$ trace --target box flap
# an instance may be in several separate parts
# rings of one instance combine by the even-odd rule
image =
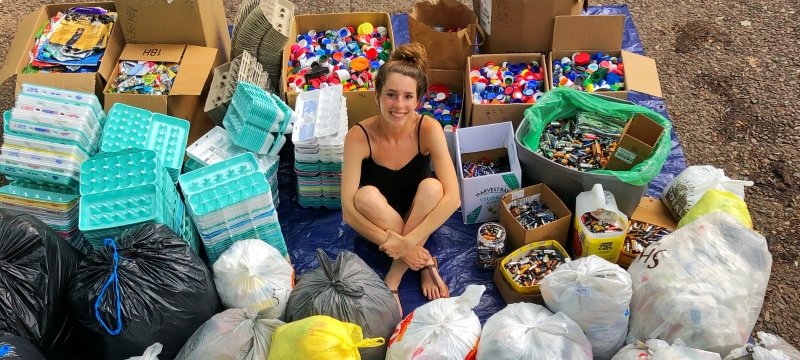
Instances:
[[[113,27],[109,41],[100,62],[98,72],[105,81],[109,80],[112,73],[116,67],[120,53],[124,50],[125,44],[123,33],[121,26],[117,23]]]
[[[136,61],[141,60],[145,61],[168,62],[180,62],[186,47],[185,45],[159,44],[127,44],[120,55],[119,60],[131,60]]]
[[[475,14],[465,5],[455,0],[428,0],[415,3],[409,17],[417,20],[427,26],[441,26],[447,29],[459,28],[463,29],[477,22]]]
[[[673,230],[677,229],[677,223],[671,213],[662,200],[650,197],[642,197],[638,206],[630,217],[631,220],[636,220],[647,223],[663,227],[670,230]]]
[[[488,36],[482,48],[482,52],[489,53],[524,52],[544,51],[551,48],[553,37],[553,20],[555,16],[580,15],[583,4],[582,0],[479,0],[473,2],[473,8],[478,18],[479,23]],[[479,6],[474,5],[479,2]]]
[[[180,68],[176,76],[175,82],[170,92],[170,95],[199,95],[201,94],[214,66],[214,62],[217,55],[218,49],[190,45],[187,46],[180,64]]]
[[[590,16],[556,16],[554,25],[552,46],[554,50],[621,50],[625,18],[623,15],[592,15]]]
[[[0,69],[0,81],[4,82],[14,75],[20,72],[30,62],[29,53],[34,41],[34,35],[40,26],[44,25],[49,18],[43,6],[42,7],[24,16],[20,22],[11,45],[8,49],[2,69]]]
[[[650,147],[654,147],[664,130],[663,126],[662,126],[641,113],[637,113],[631,120],[625,134],[632,136]]]
[[[655,61],[654,59],[622,50],[621,54],[623,60],[625,72],[624,76],[625,86],[627,90],[631,90],[659,97],[663,97],[659,78]]]

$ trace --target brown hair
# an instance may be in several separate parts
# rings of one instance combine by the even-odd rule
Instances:
[[[379,96],[389,74],[396,73],[410,77],[417,81],[417,98],[421,98],[424,93],[428,90],[428,85],[426,73],[428,63],[426,50],[421,44],[414,42],[399,46],[393,51],[389,60],[379,68],[375,81],[376,93]]]

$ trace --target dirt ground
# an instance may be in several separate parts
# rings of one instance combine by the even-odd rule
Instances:
[[[757,229],[767,238],[773,257],[772,274],[764,305],[756,327],[779,335],[796,346],[800,346],[800,242],[798,238],[800,190],[800,103],[800,3],[796,0],[753,1],[647,0],[630,1],[608,0],[604,3],[627,4],[631,10],[647,55],[656,59],[666,102],[690,164],[710,164],[721,168],[732,178],[753,180],[755,185],[747,190],[747,201]],[[409,11],[414,1],[360,0],[339,1],[323,0],[296,0],[297,14],[358,11],[384,11],[392,13]],[[42,0],[17,1],[0,0],[0,34],[0,54],[6,53],[19,20],[24,14],[47,2]],[[13,105],[13,82],[7,81],[0,89],[0,104],[7,108]],[[229,19],[234,15],[241,0],[224,0]]]

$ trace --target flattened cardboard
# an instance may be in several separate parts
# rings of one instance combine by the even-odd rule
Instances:
[[[280,82],[278,88],[289,106],[294,109],[298,93],[289,90],[287,83],[287,66],[291,52],[291,46],[295,44],[295,40],[300,33],[306,33],[310,30],[323,31],[337,29],[346,26],[357,27],[360,23],[369,22],[375,27],[382,26],[386,27],[394,51],[395,44],[392,25],[389,14],[384,12],[361,12],[357,13],[344,13],[297,15],[293,19],[289,38],[283,50],[283,65]],[[376,94],[374,90],[367,91],[346,91],[342,94],[346,99],[348,119],[348,128],[367,118],[379,115]]]
[[[498,53],[521,52],[525,53],[546,51],[552,47],[553,29],[553,22],[555,17],[561,15],[580,15],[584,4],[584,0],[473,0],[473,9],[479,21],[487,36],[481,48],[481,53]]]
[[[30,61],[29,53],[35,41],[34,35],[52,16],[76,6],[93,7],[100,7],[112,11],[117,11],[114,2],[86,2],[84,3],[73,3],[45,5],[26,15],[21,20],[5,59],[3,66],[0,70],[0,81],[4,82],[12,76],[17,74],[15,93],[19,92],[23,83],[34,84],[95,93],[102,103],[103,88],[113,72],[119,55],[125,44],[119,20],[113,28],[104,54],[100,62],[98,71],[93,73],[64,74],[56,73],[26,74],[21,73]]]
[[[455,0],[427,0],[415,3],[413,8],[408,17],[409,35],[410,41],[420,43],[426,48],[430,67],[436,69],[460,70],[466,66],[467,57],[472,56],[478,30],[477,17],[465,4]],[[456,32],[438,32],[431,26],[440,26],[446,29],[462,29]],[[446,47],[447,51],[441,51]]]
[[[556,16],[554,25],[552,50],[550,56],[551,66],[553,61],[566,57],[570,57],[577,52],[595,53],[599,51],[620,58],[624,65],[624,81],[625,89],[621,91],[603,91],[601,94],[626,100],[629,90],[635,91],[655,96],[662,97],[662,93],[655,60],[644,56],[621,50],[624,31],[624,15],[592,15],[590,16]],[[553,68],[549,65],[548,69],[551,86],[553,81]]]
[[[501,295],[504,301],[508,304],[522,302],[535,303],[541,305],[545,304],[541,293],[529,294],[523,294],[515,292],[502,276],[502,275],[499,263],[494,272],[493,280],[498,291]]]
[[[632,119],[628,121],[622,133],[616,149],[611,155],[609,160],[605,167],[608,170],[630,170],[632,167],[649,158],[659,138],[665,129],[660,125],[642,114],[636,114]]]
[[[462,95],[462,100],[465,95],[464,92],[464,73],[463,69],[453,70],[430,69],[427,71],[428,85],[430,86],[438,84],[447,86],[451,93],[457,93]],[[464,102],[462,102],[461,113],[461,118],[457,127],[451,132],[445,131],[445,135],[449,152],[455,168],[458,169],[458,165],[456,156],[455,141],[455,134],[456,130],[465,124]]]
[[[637,221],[649,224],[657,225],[669,230],[673,231],[677,229],[677,223],[671,213],[662,200],[646,196],[641,198],[641,201],[630,217],[630,221]],[[618,259],[617,264],[626,268],[634,261],[637,255],[626,253],[623,246]]]
[[[529,243],[546,240],[555,240],[565,248],[567,243],[567,237],[570,227],[572,213],[554,192],[544,184],[537,184],[507,193],[501,198],[501,205],[499,209],[500,222],[506,230],[508,234],[507,251],[513,251],[518,249]],[[537,194],[541,194],[541,201],[556,215],[556,220],[552,222],[527,231],[511,213],[508,207],[509,203],[516,199],[529,197]]]
[[[511,121],[515,130],[518,128],[524,117],[523,111],[534,104],[474,104],[473,99],[472,87],[470,83],[469,74],[472,68],[481,68],[488,62],[494,62],[498,64],[505,62],[527,63],[533,61],[537,61],[543,67],[544,77],[544,92],[550,89],[552,81],[549,80],[549,64],[546,56],[540,53],[524,53],[520,54],[486,54],[470,56],[467,61],[467,66],[465,74],[465,89],[467,92],[464,97],[465,117],[468,121],[469,126],[476,126]]]

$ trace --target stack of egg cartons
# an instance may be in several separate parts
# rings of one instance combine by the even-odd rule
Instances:
[[[295,147],[295,171],[298,177],[298,202],[303,207],[316,207],[341,208],[341,179],[344,139],[348,130],[347,112],[345,99],[342,95],[342,85],[329,87],[298,94],[295,112],[298,116],[291,136]]]
[[[286,142],[285,134],[293,121],[293,112],[281,99],[252,84],[245,82],[239,82],[224,118],[223,123],[234,144],[258,154],[277,155]]]
[[[212,264],[218,259],[220,255],[236,241],[247,239],[261,239],[279,250],[284,256],[288,256],[284,239],[273,202],[270,187],[254,154],[244,153],[181,175],[179,182],[192,218],[198,230],[208,257]]]
[[[205,104],[204,110],[216,125],[221,126],[228,107],[238,82],[241,81],[254,84],[260,88],[265,90],[269,89],[270,84],[267,73],[262,69],[262,65],[257,61],[255,57],[248,52],[244,51],[230,62],[224,64],[214,69],[213,77],[210,89]]]
[[[283,65],[282,52],[284,46],[288,40],[291,29],[291,22],[294,16],[295,6],[290,0],[243,0],[234,20],[233,36],[231,41],[232,49],[232,57],[236,57],[245,51],[254,55],[268,73],[270,78],[274,81],[273,85],[278,87]]]
[[[220,127],[214,127],[208,133],[201,137],[194,143],[188,147],[186,151],[189,158],[186,162],[185,167],[187,171],[195,170],[230,158],[239,155],[250,152],[248,150],[234,145],[227,131]],[[278,180],[277,176],[280,157],[267,154],[263,155],[254,155],[256,156],[259,166],[259,171],[265,174],[265,176],[270,186],[273,200],[276,208],[279,204],[278,189]]]
[[[4,129],[3,144],[0,148],[0,170],[12,183],[0,189],[0,207],[24,212],[38,217],[72,245],[80,250],[87,250],[88,246],[78,228],[78,194],[80,167],[84,161],[98,151],[100,136],[106,119],[100,103],[94,94],[58,89],[36,85],[22,84],[14,109],[3,113]]]
[[[167,225],[177,234],[184,238],[195,251],[199,250],[197,236],[189,218],[185,213],[184,205],[168,172],[161,162],[155,151],[134,148],[113,152],[103,152],[85,161],[81,168],[80,228],[94,247],[103,247],[103,239],[115,237],[127,229],[147,223],[158,223]]]

